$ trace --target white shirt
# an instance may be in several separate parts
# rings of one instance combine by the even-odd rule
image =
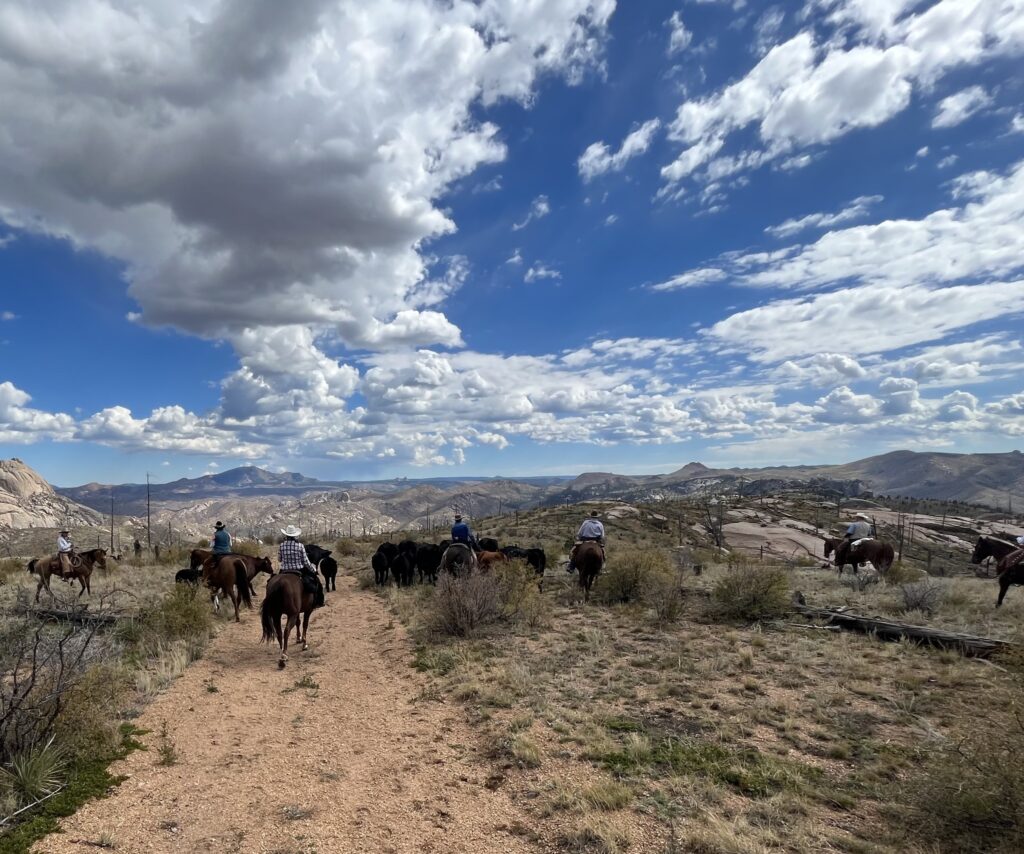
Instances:
[[[603,525],[598,519],[592,518],[588,518],[581,524],[576,538],[599,538],[603,539],[605,534]]]
[[[59,553],[70,553],[73,549],[72,542],[68,539],[66,539],[62,536],[58,536],[57,544]]]
[[[1018,536],[1016,539],[1017,544],[1020,546],[1024,547],[1024,536]]]

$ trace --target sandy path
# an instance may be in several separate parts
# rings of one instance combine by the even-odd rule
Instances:
[[[250,612],[224,629],[203,658],[145,710],[137,725],[152,732],[142,739],[150,750],[135,752],[111,770],[129,777],[109,798],[88,804],[61,824],[64,832],[47,837],[32,850],[40,852],[86,852],[105,835],[123,852],[270,852],[302,854],[347,852],[524,852],[536,850],[520,837],[501,830],[525,819],[506,793],[484,788],[489,769],[479,756],[479,740],[455,706],[422,695],[426,680],[409,667],[411,643],[374,594],[356,591],[351,579],[346,579],[310,623],[310,652],[293,654],[286,671],[276,669],[277,648],[258,645],[258,613]],[[174,766],[157,765],[162,721],[179,758]],[[318,689],[295,687],[303,679],[318,683]]]

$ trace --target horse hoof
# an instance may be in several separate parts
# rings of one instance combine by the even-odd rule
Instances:
[[[304,642],[303,641],[302,650],[302,651],[306,651],[308,648],[308,643]]]
[[[278,660],[278,665],[279,669],[284,669],[288,660],[288,656],[283,656]]]

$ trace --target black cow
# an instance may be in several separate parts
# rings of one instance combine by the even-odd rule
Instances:
[[[390,563],[390,570],[397,586],[411,586],[413,583],[414,567],[415,564],[406,551],[400,551]]]
[[[186,583],[194,585],[198,585],[202,573],[201,569],[193,569],[182,569],[177,572],[175,576],[175,583]]]
[[[336,591],[336,578],[338,570],[338,566],[337,561],[332,557],[328,556],[323,558],[319,561],[318,568],[323,575],[325,580],[325,591]]]
[[[530,548],[526,550],[526,557],[527,563],[533,567],[538,575],[543,576],[546,569],[546,556],[544,550],[540,548]]]
[[[375,583],[378,585],[386,584],[389,570],[389,562],[386,554],[379,549],[371,558],[371,565],[374,571]]]
[[[527,561],[528,555],[527,550],[514,546],[507,546],[500,549],[501,552],[510,560],[518,560]]]
[[[416,566],[419,573],[419,581],[423,584],[425,576],[432,584],[436,584],[437,575],[444,549],[437,545],[427,543],[419,546],[416,556]]]
[[[384,554],[389,564],[397,555],[399,550],[397,545],[391,542],[383,542],[378,547],[378,552]]]
[[[308,544],[303,547],[311,563],[315,566],[323,559],[331,556],[332,551],[313,544]]]
[[[404,553],[414,561],[418,548],[418,543],[412,540],[403,540],[398,545],[398,549],[400,553]]]
[[[496,538],[484,537],[482,538],[478,538],[478,544],[481,551],[487,551],[494,552],[499,551],[499,544]]]

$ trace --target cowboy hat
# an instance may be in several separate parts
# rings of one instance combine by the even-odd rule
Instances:
[[[855,514],[855,518],[861,519],[865,521],[872,522],[871,517],[864,513],[859,512]]]
[[[223,522],[218,520],[215,524],[215,529],[219,530],[224,528],[225,526]]]
[[[456,514],[453,519],[457,522],[462,520],[462,515],[460,514]]]
[[[591,509],[590,514],[591,517],[595,517],[599,516],[599,511],[597,510],[592,510]]]
[[[68,534],[70,533],[68,529],[67,528],[63,528],[58,532],[61,534]]]
[[[281,529],[281,533],[285,536],[289,538],[296,538],[301,535],[301,529],[298,528],[292,525],[290,525],[285,528]]]

